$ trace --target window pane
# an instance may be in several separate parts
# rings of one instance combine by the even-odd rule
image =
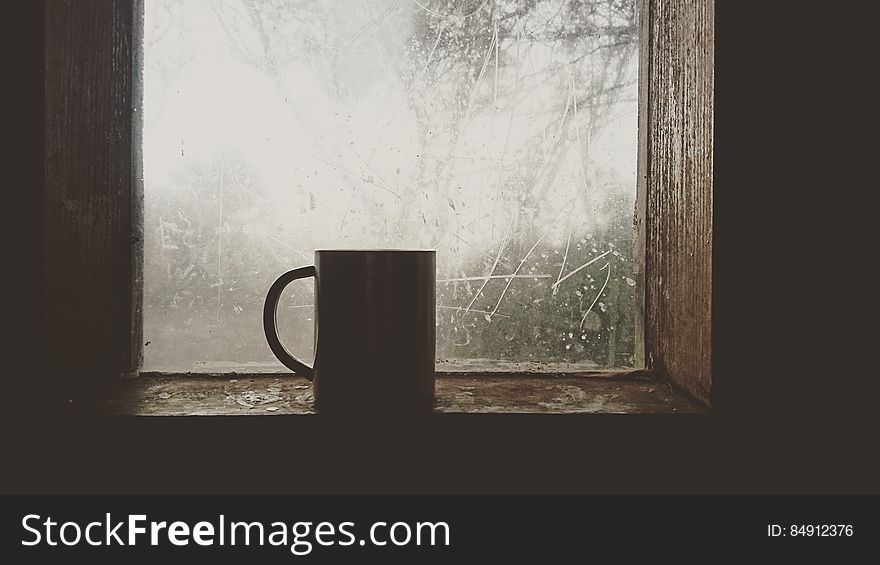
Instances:
[[[507,369],[520,362],[548,370],[632,367],[637,343],[633,227],[636,187],[638,26],[635,0],[469,0],[395,0],[344,2],[329,0],[149,0],[145,16],[145,370],[280,369],[265,343],[261,325],[262,301],[269,286],[281,272],[312,262],[314,248],[436,248],[438,264],[437,355],[454,368],[488,364]],[[295,282],[279,308],[283,339],[296,354],[311,359],[313,286]]]

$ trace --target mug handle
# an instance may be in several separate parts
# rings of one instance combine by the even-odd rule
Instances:
[[[282,344],[278,336],[276,315],[278,303],[282,293],[286,286],[294,280],[316,276],[316,270],[314,266],[308,266],[295,269],[281,275],[272,285],[269,290],[264,304],[263,317],[264,332],[268,343],[273,353],[279,361],[298,375],[311,381],[313,377],[313,369],[289,353]]]

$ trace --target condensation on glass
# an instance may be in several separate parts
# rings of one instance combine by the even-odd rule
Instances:
[[[145,369],[174,371],[279,370],[264,340],[260,322],[263,299],[272,281],[285,270],[312,263],[314,248],[436,248],[438,261],[437,326],[439,367],[543,368],[549,370],[633,368],[637,343],[634,209],[636,196],[638,24],[636,0],[441,0],[336,1],[330,0],[151,0],[145,3],[144,134],[145,217]],[[310,358],[313,342],[313,286],[292,284],[278,309],[283,340],[298,355]]]

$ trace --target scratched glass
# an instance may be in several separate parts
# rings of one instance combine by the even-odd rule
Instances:
[[[144,66],[145,294],[144,301],[145,369],[173,371],[280,370],[260,330],[262,301],[271,282],[287,269],[311,263],[314,248],[436,248],[438,264],[437,352],[440,369],[473,368],[564,370],[634,367],[637,339],[634,208],[636,195],[638,23],[636,0],[472,0],[468,1],[152,0],[146,2]],[[279,309],[283,340],[295,353],[309,359],[312,342],[312,287],[306,283],[291,286]]]

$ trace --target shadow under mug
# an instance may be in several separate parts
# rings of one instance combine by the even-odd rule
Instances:
[[[436,263],[434,250],[317,250],[313,265],[292,270],[280,276],[270,288],[264,305],[263,322],[265,335],[272,352],[285,366],[312,382],[316,409],[322,412],[376,412],[421,412],[430,410],[434,400],[436,309],[435,305]],[[287,351],[279,339],[276,317],[280,296],[291,281],[315,276],[315,360],[312,368]]]

